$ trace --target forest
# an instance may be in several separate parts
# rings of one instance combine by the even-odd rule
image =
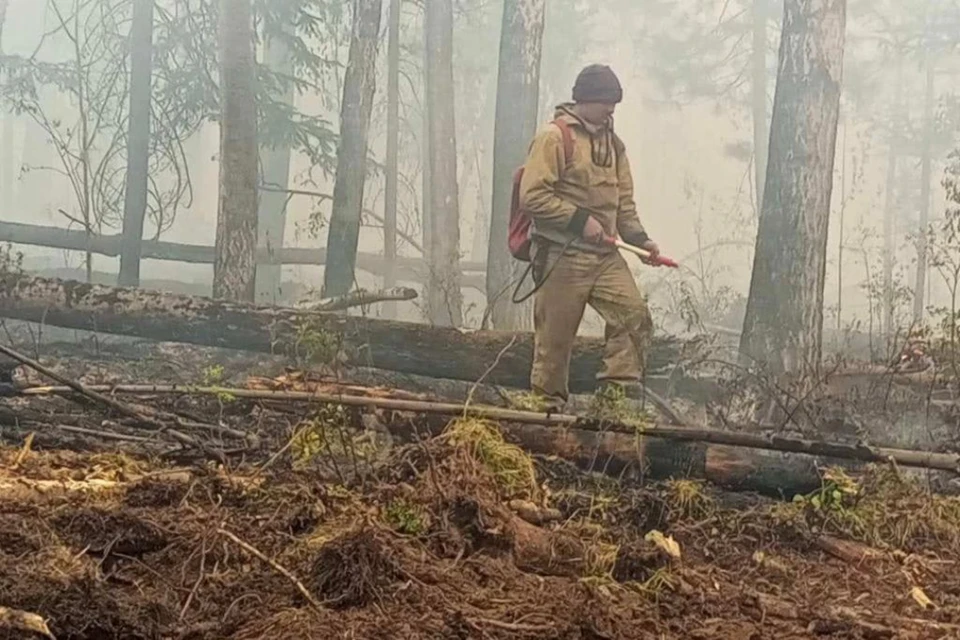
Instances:
[[[0,638],[116,639],[392,638],[735,639],[739,638],[960,638],[960,4],[944,0],[0,0]],[[658,267],[643,251],[610,249],[636,284],[653,323],[636,385],[604,385],[617,327],[601,306],[586,309],[571,349],[565,406],[557,411],[532,388],[545,353],[546,295],[508,245],[520,177],[560,107],[572,109],[582,68],[609,64],[624,94],[607,126],[629,159],[632,196],[645,233],[677,268]],[[568,168],[573,150],[556,148]]]

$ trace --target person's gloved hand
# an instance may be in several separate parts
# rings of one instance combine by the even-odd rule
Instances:
[[[653,241],[648,239],[639,246],[650,254],[650,259],[643,259],[643,262],[650,264],[657,264],[657,259],[660,255],[660,247]]]

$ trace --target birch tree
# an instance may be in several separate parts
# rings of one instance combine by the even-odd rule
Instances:
[[[786,0],[771,129],[770,152],[751,283],[740,347],[745,356],[768,367],[772,373],[813,371],[820,365],[827,238],[840,101],[846,18],[846,0]]]

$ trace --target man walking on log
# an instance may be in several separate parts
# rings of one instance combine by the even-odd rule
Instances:
[[[635,385],[640,382],[646,346],[652,333],[652,318],[625,260],[611,241],[617,237],[650,253],[650,261],[657,259],[660,249],[647,235],[637,213],[632,174],[622,141],[614,132],[612,115],[622,99],[621,83],[608,66],[592,65],[580,71],[573,89],[573,102],[557,106],[555,120],[538,132],[531,145],[520,184],[520,207],[533,219],[531,257],[535,291],[535,346],[531,380],[532,391],[547,401],[548,412],[560,411],[568,399],[568,379],[572,347],[587,304],[592,306],[606,322],[604,363],[598,377],[601,384]]]

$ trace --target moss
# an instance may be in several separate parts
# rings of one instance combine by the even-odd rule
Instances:
[[[520,448],[505,441],[497,426],[493,423],[475,418],[463,418],[452,423],[448,428],[446,436],[453,445],[463,447],[492,474],[504,499],[521,498],[534,499],[538,493],[538,489],[534,464],[531,458]]]

